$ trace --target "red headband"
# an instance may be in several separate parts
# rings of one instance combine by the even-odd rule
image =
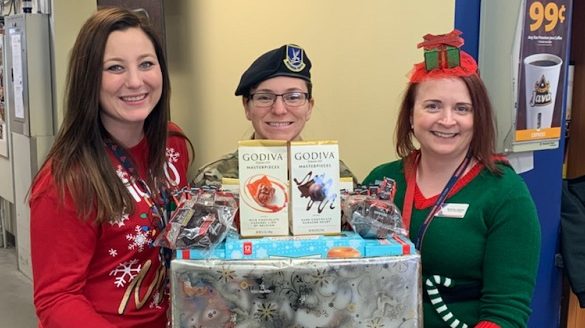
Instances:
[[[460,37],[461,32],[456,29],[447,34],[437,35],[426,34],[423,38],[425,40],[417,45],[418,48],[424,47],[424,53],[425,61],[415,65],[412,71],[409,79],[411,83],[417,83],[429,79],[435,79],[447,77],[457,77],[470,76],[477,73],[477,63],[471,56],[460,49],[464,42],[463,38]]]

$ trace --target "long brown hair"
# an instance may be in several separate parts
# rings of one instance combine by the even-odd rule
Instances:
[[[131,28],[139,28],[146,34],[153,44],[162,73],[163,82],[161,98],[144,122],[144,132],[148,141],[149,155],[147,166],[152,175],[146,182],[153,187],[155,180],[164,179],[163,168],[166,158],[165,154],[170,105],[170,81],[164,51],[156,33],[146,21],[130,11],[120,8],[111,7],[100,9],[87,20],[80,31],[71,52],[65,91],[65,113],[63,122],[53,145],[41,170],[49,164],[62,202],[67,194],[71,196],[80,217],[86,219],[95,211],[97,222],[113,221],[125,213],[131,213],[134,209],[134,203],[130,195],[113,168],[104,146],[104,139],[112,138],[104,127],[100,119],[100,104],[99,100],[103,67],[103,59],[107,40],[112,31],[121,31]],[[34,180],[33,186],[38,180],[38,175]],[[36,196],[32,194],[31,201]]]
[[[486,166],[487,169],[493,173],[499,173],[494,160],[496,137],[496,130],[492,107],[487,90],[483,82],[477,74],[466,77],[459,77],[466,85],[469,92],[472,103],[473,111],[473,136],[470,145],[471,155],[477,160]],[[416,150],[414,143],[414,133],[411,127],[411,117],[415,102],[417,90],[419,83],[409,83],[402,100],[396,125],[396,152],[400,158],[406,158],[412,151]]]

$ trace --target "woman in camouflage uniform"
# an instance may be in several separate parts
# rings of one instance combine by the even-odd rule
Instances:
[[[306,122],[310,119],[314,103],[310,71],[312,65],[304,50],[296,45],[288,44],[267,52],[254,61],[250,67],[245,71],[235,92],[235,96],[242,96],[242,101],[246,117],[251,122],[254,129],[253,139],[298,140]],[[238,151],[225,155],[221,158],[206,165],[199,169],[193,181],[194,185],[199,186],[208,185],[221,186],[222,178],[231,178],[235,179],[239,178],[238,163]],[[344,163],[340,160],[340,177],[352,177],[355,185],[357,179]]]

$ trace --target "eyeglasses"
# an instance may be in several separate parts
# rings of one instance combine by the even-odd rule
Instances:
[[[250,95],[250,99],[256,107],[268,107],[272,106],[275,102],[278,96],[281,96],[285,104],[286,105],[292,107],[298,107],[303,105],[307,102],[309,94],[305,92],[290,92],[281,94],[265,93],[255,93]]]

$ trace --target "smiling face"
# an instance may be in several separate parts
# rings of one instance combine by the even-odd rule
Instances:
[[[308,100],[304,105],[297,107],[291,107],[286,105],[281,97],[277,97],[273,105],[266,107],[261,107],[255,106],[253,101],[243,97],[243,103],[247,119],[250,120],[255,131],[254,136],[255,139],[293,140],[298,140],[305,124],[310,118],[314,102],[312,98]],[[251,90],[251,94],[262,92],[263,93],[282,94],[290,92],[308,92],[306,82],[298,78],[279,76],[261,82],[255,89]]]
[[[125,30],[114,31],[108,37],[104,53],[102,79],[100,94],[100,105],[101,109],[100,116],[105,128],[115,137],[123,139],[128,133],[141,134],[144,122],[160,99],[163,85],[161,70],[153,44],[146,34],[140,28],[129,28]]]
[[[469,92],[465,83],[460,78],[445,78],[441,79],[433,79],[422,82],[417,87],[413,111],[412,112],[411,121],[415,137],[419,141],[422,153],[430,157],[463,158],[467,152],[473,136],[473,108]]]

